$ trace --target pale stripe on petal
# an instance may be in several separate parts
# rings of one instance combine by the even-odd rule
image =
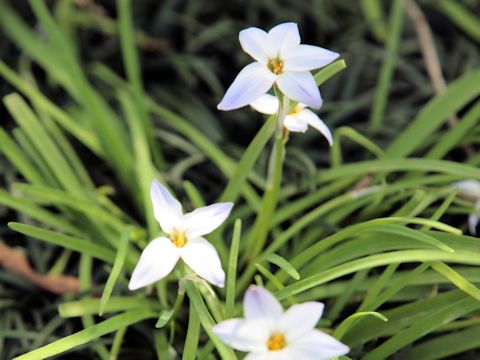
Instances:
[[[325,123],[314,113],[308,109],[303,109],[295,116],[305,122],[312,127],[319,131],[327,140],[331,147],[333,143],[333,137],[329,129]]]
[[[284,70],[297,72],[300,71],[310,71],[327,65],[339,57],[339,54],[317,46],[307,45],[302,44],[294,48],[282,55],[282,59],[284,62]]]
[[[230,319],[222,322],[213,327],[213,332],[225,343],[237,350],[244,351],[250,351],[256,353],[266,353],[267,347],[266,347],[269,336],[270,335],[267,328],[262,327],[262,323],[240,319]],[[257,357],[253,356],[252,359],[262,359],[262,357]]]
[[[255,27],[251,27],[240,31],[239,36],[240,43],[243,50],[252,57],[263,65],[267,65],[268,61],[268,58],[266,50],[267,42],[267,33],[264,31]]]
[[[293,355],[292,359],[313,360],[325,360],[347,354],[349,352],[349,348],[331,336],[324,333],[318,330],[312,330],[295,341],[289,344],[289,348]]]
[[[278,25],[272,28],[268,33],[268,54],[270,58],[276,58],[289,50],[289,49],[294,48],[299,45],[301,40],[300,37],[298,26],[296,23],[290,22],[286,22]]]
[[[179,258],[179,252],[177,247],[166,237],[160,237],[150,242],[144,249],[138,262],[133,272],[128,286],[130,290],[135,290],[153,283],[167,276],[173,269]]]
[[[212,284],[219,287],[223,287],[225,280],[225,274],[222,268],[221,262],[217,252],[213,245],[212,245],[206,240],[202,238],[197,238],[192,240],[188,240],[187,244],[184,247],[180,248],[180,255],[184,262],[197,274]]]
[[[310,107],[317,109],[321,107],[322,103],[319,90],[313,76],[310,72],[286,72],[278,76],[277,84],[281,91],[290,98],[307,105]]]
[[[285,312],[279,320],[278,325],[281,332],[285,333],[287,339],[287,343],[293,341],[307,333],[314,329],[317,323],[321,317],[324,309],[324,304],[319,302],[314,302],[312,301],[293,305]]]
[[[163,231],[167,233],[171,232],[172,228],[178,226],[179,223],[183,215],[181,205],[159,181],[155,179],[151,184],[150,194],[155,218],[159,223]]]
[[[245,319],[249,320],[252,319],[261,319],[274,320],[280,317],[283,313],[282,307],[279,301],[269,292],[264,288],[253,285],[247,289],[243,302]]]
[[[193,211],[184,215],[182,221],[181,228],[186,234],[188,238],[193,239],[210,233],[220,226],[228,217],[233,207],[233,203],[218,203],[196,209]]]
[[[248,65],[242,69],[228,89],[224,97],[217,107],[220,110],[231,110],[243,107],[249,104],[267,92],[273,85],[278,75],[273,74],[267,67],[257,62],[255,62]]]

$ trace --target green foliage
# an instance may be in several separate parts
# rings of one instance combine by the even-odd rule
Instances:
[[[229,67],[211,58],[211,49],[226,54],[242,26],[227,15],[206,26],[201,23],[206,10],[197,2],[184,2],[185,9],[175,8],[175,2],[166,2],[155,16],[159,26],[182,28],[180,45],[164,50],[155,66],[166,66],[175,80],[141,77],[148,60],[138,56],[138,49],[153,40],[134,26],[136,4],[127,0],[117,0],[118,21],[91,9],[75,7],[72,1],[58,0],[50,10],[46,2],[30,0],[34,27],[5,1],[0,1],[0,28],[21,53],[14,61],[0,60],[0,76],[12,87],[3,98],[12,125],[0,129],[0,151],[15,173],[4,177],[8,190],[0,190],[0,204],[17,213],[8,225],[25,245],[31,260],[44,273],[78,275],[81,292],[55,299],[44,297],[27,322],[16,306],[30,310],[28,304],[15,304],[12,287],[36,298],[35,289],[8,272],[0,272],[0,352],[13,359],[35,359],[76,352],[105,359],[121,358],[123,351],[136,358],[231,359],[241,357],[214,335],[211,326],[224,319],[240,316],[243,293],[250,284],[261,281],[286,305],[309,300],[327,302],[325,319],[319,324],[351,347],[350,358],[385,359],[393,355],[406,358],[437,359],[464,354],[479,354],[479,239],[465,234],[466,217],[474,208],[450,184],[463,179],[480,179],[480,156],[470,154],[480,147],[480,71],[478,67],[478,18],[468,9],[480,6],[477,1],[418,1],[419,5],[443,13],[461,32],[455,45],[461,55],[470,54],[465,63],[444,50],[449,87],[442,94],[434,95],[416,54],[420,54],[414,35],[403,29],[405,0],[395,1],[387,9],[381,1],[359,1],[360,9],[334,1],[317,1],[308,6],[293,0],[271,10],[270,2],[247,1],[240,7],[248,25],[260,23],[259,14],[267,10],[275,21],[301,21],[303,16],[313,16],[318,23],[310,35],[320,44],[323,31],[338,33],[338,50],[345,49],[347,56],[316,72],[315,77],[326,99],[322,116],[328,124],[338,124],[330,154],[315,132],[274,139],[276,117],[263,119],[246,109],[220,115],[212,106],[222,93],[224,78],[235,73],[241,64],[234,58],[232,74],[221,73]],[[218,249],[227,277],[225,290],[213,289],[195,277],[176,272],[149,288],[133,294],[125,288],[143,247],[160,232],[150,204],[149,185],[154,177],[171,186],[188,209],[219,201],[236,202],[230,220],[208,238]],[[84,31],[118,37],[125,78],[100,60],[82,53]],[[456,114],[460,121],[452,128],[446,127],[446,119]],[[364,40],[363,31],[373,33],[375,43]],[[336,23],[340,13],[352,24]]]

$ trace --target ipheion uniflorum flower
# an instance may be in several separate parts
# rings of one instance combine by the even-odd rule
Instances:
[[[243,305],[245,319],[232,319],[226,320],[214,326],[213,331],[223,342],[240,351],[249,352],[244,360],[316,360],[329,359],[349,353],[349,348],[331,336],[315,329],[316,324],[322,315],[324,304],[317,302],[307,302],[294,305],[285,311],[275,297],[265,289],[257,286],[251,286],[246,292]]]
[[[167,276],[173,269],[180,258],[197,274],[212,284],[220,287],[224,287],[225,275],[217,251],[203,236],[218,228],[226,219],[230,213],[234,203],[219,203],[199,208],[187,214],[183,214],[181,205],[162,184],[155,180],[151,183],[151,198],[155,217],[159,223],[161,228],[170,237],[159,237],[150,242],[143,251],[139,261],[134,270],[129,283],[129,290],[135,290],[153,283]]]
[[[477,235],[476,229],[480,220],[480,181],[470,179],[456,182],[452,186],[459,189],[459,195],[464,198],[474,203],[475,210],[468,218],[469,230],[472,235]]]
[[[286,116],[283,122],[283,126],[288,130],[292,132],[305,132],[308,128],[310,126],[316,129],[326,138],[330,146],[333,144],[333,137],[328,127],[319,117],[304,104],[300,103],[294,106]],[[270,115],[277,113],[280,104],[278,98],[269,94],[265,94],[250,104],[251,107],[259,112]]]
[[[319,109],[322,103],[320,93],[315,80],[310,71],[324,66],[335,60],[339,54],[317,46],[300,44],[300,36],[297,24],[292,22],[276,25],[268,33],[255,27],[248,28],[240,32],[239,38],[242,49],[256,61],[244,67],[237,76],[218,105],[218,110],[233,110],[247,105],[256,100],[264,94],[275,84],[281,92],[290,98],[315,109]]]

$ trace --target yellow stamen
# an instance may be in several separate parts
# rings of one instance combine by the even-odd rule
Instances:
[[[281,333],[276,332],[272,334],[267,342],[267,346],[268,350],[273,351],[275,351],[283,349],[286,345],[286,341],[284,335]]]
[[[187,238],[184,232],[182,231],[180,231],[175,228],[173,228],[170,234],[170,239],[175,246],[179,248],[183,247],[186,243],[187,242]]]
[[[269,59],[268,67],[274,74],[279,75],[283,73],[283,65],[284,67],[283,60],[282,62],[279,58]]]

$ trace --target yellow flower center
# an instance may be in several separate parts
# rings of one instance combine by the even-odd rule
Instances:
[[[303,110],[303,106],[302,106],[299,104],[298,104],[289,112],[288,116],[289,115],[293,116],[297,114],[302,110]]]
[[[267,342],[267,346],[268,350],[273,351],[281,350],[282,349],[286,346],[286,342],[285,338],[283,334],[278,332],[272,334]]]
[[[279,75],[283,73],[284,72],[283,68],[284,64],[279,58],[273,58],[275,59],[270,59],[268,65],[267,65],[270,71],[272,71],[274,74]]]
[[[170,234],[170,239],[173,244],[177,247],[179,248],[183,247],[186,243],[187,242],[187,238],[184,232],[176,229],[177,228],[173,228]]]

